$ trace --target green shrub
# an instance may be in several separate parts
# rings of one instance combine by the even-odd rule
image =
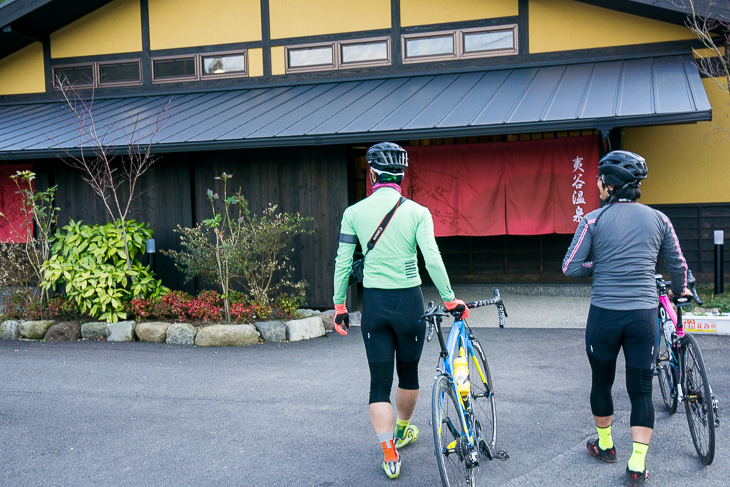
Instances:
[[[157,297],[166,290],[148,266],[144,266],[134,258],[143,254],[147,238],[152,237],[152,232],[147,225],[130,220],[125,222],[130,257],[133,261],[131,270],[127,268],[124,239],[113,224],[88,226],[71,220],[69,224],[55,234],[51,257],[43,266],[45,273],[44,288],[56,291],[59,285],[65,285],[65,295],[78,305],[81,312],[94,318],[114,322],[126,318],[126,303],[137,297]]]
[[[730,313],[730,293],[726,292],[719,295],[714,294],[714,285],[709,285],[697,284],[697,291],[703,302],[702,308],[707,309],[717,308],[724,313]],[[697,307],[696,303],[692,308]]]

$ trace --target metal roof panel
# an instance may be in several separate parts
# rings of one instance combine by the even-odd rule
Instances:
[[[153,137],[156,152],[230,148],[367,142],[387,138],[399,139],[461,136],[691,122],[711,119],[711,106],[691,55],[660,57],[528,67],[349,81],[235,89],[165,95],[135,96],[94,100],[93,112],[96,129],[104,144],[123,149],[131,132],[136,131],[136,139],[143,143]],[[50,157],[65,151],[78,152],[78,145],[90,142],[80,134],[72,111],[61,101],[0,105],[0,159]],[[162,108],[167,106],[161,128],[157,126]]]

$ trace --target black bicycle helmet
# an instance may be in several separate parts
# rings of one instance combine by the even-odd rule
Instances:
[[[389,142],[381,142],[370,147],[367,152],[366,156],[367,164],[379,174],[385,173],[394,176],[402,176],[405,170],[408,166],[408,160],[407,153],[402,147],[397,144]]]
[[[601,175],[610,175],[621,182],[620,187],[627,186],[639,187],[641,181],[647,177],[647,167],[645,159],[641,156],[629,151],[617,150],[607,153],[599,162],[598,168]]]

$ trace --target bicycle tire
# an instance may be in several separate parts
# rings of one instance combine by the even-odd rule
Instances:
[[[459,413],[457,393],[449,376],[441,374],[437,377],[433,387],[432,400],[432,422],[434,438],[435,452],[443,487],[464,486],[474,487],[474,468],[467,465],[466,456],[464,449],[464,442],[462,433],[466,430]]]
[[[469,377],[471,384],[470,396],[471,408],[478,439],[488,448],[488,453],[484,452],[480,443],[480,451],[482,455],[491,458],[495,451],[497,436],[497,417],[496,404],[492,379],[485,353],[481,344],[476,337],[471,336],[470,339],[480,366],[482,374],[477,370],[477,366],[473,359],[469,361]]]
[[[701,463],[705,465],[711,464],[714,458],[715,448],[715,423],[712,394],[703,358],[698,344],[694,336],[687,334],[683,340],[682,355],[684,363],[683,390],[686,413],[693,442]]]
[[[662,397],[665,406],[665,410],[670,414],[676,413],[678,404],[677,384],[678,372],[678,365],[673,358],[674,356],[672,350],[668,346],[663,333],[664,323],[660,321],[660,325],[659,350],[657,356],[657,376]]]

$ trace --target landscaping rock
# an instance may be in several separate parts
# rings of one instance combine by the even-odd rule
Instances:
[[[326,331],[334,331],[334,324],[335,312],[333,309],[322,312],[319,316],[321,318]]]
[[[12,320],[8,320],[0,324],[0,328],[1,338],[4,339],[16,340],[20,338],[20,333],[19,329],[20,321]]]
[[[157,343],[165,343],[168,329],[170,325],[169,323],[161,322],[145,322],[137,324],[136,329],[136,334],[139,340],[142,341]]]
[[[297,311],[297,315],[302,318],[306,318],[319,315],[321,311],[310,309],[298,309]]]
[[[287,334],[287,339],[290,341],[296,341],[319,337],[324,335],[326,332],[322,319],[318,316],[311,317],[298,320],[293,320],[286,322]]]
[[[177,323],[170,325],[167,329],[167,335],[166,342],[167,344],[186,345],[193,346],[195,339],[195,329],[192,325],[185,323]]]
[[[81,325],[77,322],[69,321],[71,322],[62,322],[51,325],[45,335],[45,340],[54,342],[80,340],[82,338],[81,331]]]
[[[102,340],[106,339],[109,335],[109,331],[106,322],[88,322],[81,325],[81,334],[83,339],[90,340]]]
[[[259,337],[255,327],[252,325],[242,324],[244,325],[214,325],[201,328],[198,332],[195,338],[195,345],[204,347],[225,346],[239,346],[252,345],[258,343]]]
[[[20,323],[19,328],[20,335],[25,338],[34,339],[43,339],[50,326],[54,324],[54,321],[48,320],[39,320],[35,321],[24,321]]]
[[[107,324],[107,328],[109,333],[106,341],[125,342],[135,341],[135,321],[123,321],[121,322]]]
[[[257,322],[254,324],[262,339],[267,342],[284,342],[286,339],[286,332],[287,328],[284,322],[280,321],[267,321],[265,322]]]

